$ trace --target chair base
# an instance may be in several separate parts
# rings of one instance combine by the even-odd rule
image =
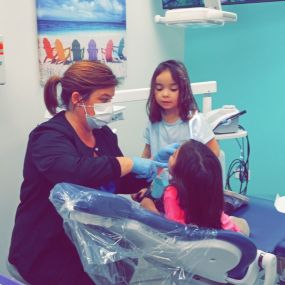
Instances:
[[[29,283],[25,281],[23,277],[21,276],[16,267],[7,260],[6,263],[6,267],[10,275],[18,281],[22,283],[22,284],[29,285],[30,285]]]

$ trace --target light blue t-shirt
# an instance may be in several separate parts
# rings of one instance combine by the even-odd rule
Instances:
[[[190,120],[185,122],[180,119],[173,123],[168,123],[162,120],[162,121],[154,123],[153,124],[149,122],[144,132],[145,143],[150,145],[151,153],[152,156],[158,152],[162,148],[167,145],[174,143],[182,143],[187,140],[194,139],[201,142],[205,144],[215,137],[213,131],[204,117],[203,114],[196,112]]]

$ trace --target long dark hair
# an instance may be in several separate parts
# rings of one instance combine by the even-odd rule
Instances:
[[[119,83],[116,77],[108,66],[98,61],[93,61],[83,60],[75,63],[68,68],[64,73],[63,77],[55,76],[50,77],[46,83],[44,89],[44,99],[47,109],[50,113],[54,115],[56,113],[56,109],[59,105],[59,101],[68,108],[72,93],[76,91],[78,92],[86,99],[96,90],[115,86]],[[58,83],[61,83],[61,88],[62,88],[60,100],[58,100],[57,91],[57,87]]]
[[[169,70],[171,74],[173,79],[178,86],[179,90],[178,106],[180,114],[180,116],[183,121],[187,121],[189,118],[189,112],[197,110],[198,108],[191,89],[190,80],[185,66],[182,62],[175,60],[168,60],[159,64],[155,70],[152,77],[149,97],[146,106],[147,112],[149,119],[152,123],[162,121],[161,111],[161,107],[157,103],[155,99],[155,92],[156,80],[157,76],[161,74],[164,70]]]
[[[183,209],[185,213],[186,223],[192,223],[202,227],[221,229],[221,216],[224,204],[223,191],[222,171],[220,163],[218,159],[210,149],[206,145],[194,140],[189,140],[180,147],[176,160],[176,162],[172,169],[173,178],[171,183],[177,188],[180,207]]]

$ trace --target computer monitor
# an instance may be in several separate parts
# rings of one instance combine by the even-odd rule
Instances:
[[[205,7],[204,1],[202,0],[162,0],[162,3],[163,9],[169,9],[188,8],[201,7]],[[271,2],[276,1],[285,1],[283,0],[221,0],[221,4],[224,5],[244,4],[249,3]]]
[[[221,0],[221,4],[223,5],[227,5],[242,4],[255,3],[270,2],[283,1],[285,0]]]
[[[170,9],[189,8],[194,8],[201,7],[212,8],[220,10],[222,10],[220,0],[162,0],[163,8],[164,9]]]
[[[185,8],[202,7],[204,7],[204,1],[202,0],[162,0],[162,3],[163,9],[170,9]]]
[[[155,15],[155,23],[163,23],[169,25],[192,26],[196,27],[197,26],[201,27],[202,26],[206,27],[213,26],[222,26],[228,22],[236,22],[237,16],[235,13],[223,11],[222,9],[220,0],[162,0],[163,8],[166,9],[165,16]]]

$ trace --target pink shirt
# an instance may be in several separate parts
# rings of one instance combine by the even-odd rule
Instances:
[[[165,189],[163,198],[165,214],[165,217],[169,219],[180,223],[185,224],[185,215],[184,211],[180,208],[179,203],[177,189],[173,186],[169,186]],[[236,232],[241,232],[241,231],[237,225],[231,220],[229,216],[222,212],[221,219],[221,223],[222,229],[226,230],[230,230]]]

